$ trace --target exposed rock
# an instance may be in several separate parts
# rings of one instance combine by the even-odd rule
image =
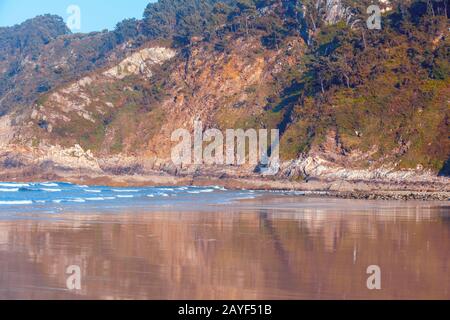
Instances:
[[[103,73],[105,76],[114,77],[112,78],[122,79],[130,75],[142,75],[149,79],[153,76],[151,69],[152,65],[159,65],[175,57],[176,53],[174,50],[162,47],[152,47],[143,49],[133,54],[125,59],[116,66]]]
[[[0,152],[9,145],[17,133],[17,128],[12,125],[12,121],[11,116],[7,115],[0,117]]]
[[[3,165],[0,175],[33,178],[44,174],[74,179],[80,176],[106,177],[111,180],[126,178],[133,181],[155,174],[185,181],[214,178],[219,180],[236,179],[235,186],[247,178],[254,187],[305,189],[348,197],[388,198],[390,194],[374,195],[377,189],[414,189],[414,195],[402,194],[399,199],[421,198],[420,188],[449,190],[448,178],[435,176],[449,146],[444,139],[448,124],[445,107],[448,84],[427,78],[434,86],[411,84],[412,91],[401,91],[395,83],[384,89],[386,96],[376,100],[373,114],[365,111],[358,101],[370,102],[362,91],[369,84],[362,79],[350,89],[349,81],[339,87],[337,78],[332,80],[338,96],[330,91],[304,97],[304,84],[305,53],[313,54],[297,31],[283,32],[282,39],[267,40],[268,34],[261,28],[235,30],[235,23],[222,31],[220,37],[193,36],[177,50],[162,46],[169,41],[157,39],[124,42],[111,51],[94,54],[89,45],[93,37],[108,39],[111,34],[85,35],[66,35],[54,39],[41,54],[26,54],[17,58],[17,68],[9,68],[16,58],[8,54],[7,62],[0,61],[0,71],[14,74],[4,88],[13,88],[0,97],[0,106],[7,106],[8,113],[14,105],[21,108],[0,118],[0,161]],[[204,129],[253,128],[280,128],[282,139],[287,136],[286,159],[293,159],[279,164],[272,162],[269,168],[254,165],[236,166],[217,165],[211,166],[193,165],[175,166],[170,158],[172,144],[171,135],[177,128],[193,132],[194,121],[202,121]],[[351,17],[352,13],[341,0],[317,0],[317,14],[329,24]],[[261,25],[286,13],[283,2],[276,2],[255,11]],[[393,44],[391,49],[406,59],[410,55],[400,42],[399,46]],[[385,119],[377,120],[376,107],[384,108],[378,100],[388,105]],[[389,128],[390,132],[381,144],[378,135],[380,126]],[[402,102],[391,99],[396,92],[410,92]],[[39,95],[23,92],[25,99],[18,104],[13,104],[21,99],[21,90],[41,90]],[[375,57],[390,55],[382,48],[373,48]],[[406,118],[399,124],[388,120],[398,115]],[[433,46],[442,46],[441,36],[437,33]],[[280,21],[294,23],[291,16],[280,16]],[[408,108],[411,101],[419,103],[417,110]],[[395,66],[388,69],[397,75],[402,73]],[[76,64],[79,60],[85,63],[78,70]],[[401,41],[404,34],[392,34]],[[378,80],[384,81],[384,73],[380,72]],[[79,48],[90,48],[87,53]],[[310,82],[306,87],[318,85]],[[348,48],[355,44],[346,42]],[[421,115],[416,120],[415,111]],[[420,154],[421,159],[411,159]],[[414,62],[408,68],[415,69]]]

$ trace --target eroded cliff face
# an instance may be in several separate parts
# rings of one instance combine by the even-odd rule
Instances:
[[[243,178],[290,181],[310,181],[315,178],[332,181],[348,180],[429,182],[448,186],[448,178],[438,177],[436,168],[441,167],[450,145],[444,136],[448,130],[449,81],[445,76],[445,60],[436,61],[437,76],[430,77],[429,70],[416,63],[409,49],[401,44],[409,40],[403,33],[383,35],[385,40],[397,37],[390,48],[363,48],[370,41],[377,47],[379,36],[364,35],[364,44],[358,29],[348,37],[353,30],[335,22],[344,20],[349,12],[340,1],[319,1],[326,10],[317,13],[325,22],[312,33],[317,44],[307,43],[298,28],[298,15],[293,15],[289,3],[270,3],[265,7],[224,16],[232,19],[229,25],[214,25],[216,35],[207,34],[178,42],[164,38],[127,41],[103,51],[100,55],[90,53],[78,72],[74,72],[81,50],[92,42],[99,46],[110,36],[106,33],[90,35],[62,35],[43,47],[48,50],[34,58],[25,53],[22,60],[23,68],[8,84],[20,84],[2,97],[3,102],[10,101],[7,95],[35,85],[35,80],[48,76],[51,85],[37,95],[24,91],[24,106],[6,107],[8,112],[0,118],[0,179],[16,179],[125,176],[143,177],[162,174],[187,177]],[[193,134],[195,121],[201,122],[204,130],[217,129],[223,132],[228,129],[280,129],[280,171],[268,179],[253,165],[234,166],[220,165],[190,165],[176,166],[171,159],[171,152],[176,143],[171,141],[172,132],[183,128]],[[445,57],[442,53],[450,39],[437,22],[432,37],[420,38],[420,46],[428,46],[434,56]],[[335,41],[343,42],[339,52],[327,56],[326,52],[336,50]],[[383,65],[371,65],[371,60],[378,60]],[[220,20],[222,11],[212,10]],[[351,75],[355,68],[364,75]],[[282,30],[274,32],[273,22]],[[427,30],[421,30],[418,36],[423,37]]]
[[[233,43],[226,52],[217,51],[210,47],[199,44],[192,46],[188,56],[180,51],[152,43],[146,45],[122,60],[61,87],[44,96],[28,112],[1,117],[0,132],[2,147],[1,159],[4,171],[8,170],[8,177],[61,176],[144,175],[162,172],[182,176],[199,175],[219,177],[263,178],[255,170],[255,166],[188,166],[176,167],[170,158],[171,148],[176,144],[171,141],[171,134],[179,128],[194,132],[194,121],[202,121],[204,130],[214,128],[221,130],[243,128],[277,128],[281,122],[291,120],[288,112],[267,113],[268,101],[281,92],[287,73],[300,64],[304,57],[305,43],[299,38],[292,38],[277,50],[266,51],[257,39],[229,39]],[[441,181],[430,172],[419,170],[397,171],[392,164],[370,168],[359,168],[355,165],[369,158],[372,152],[353,151],[346,154],[336,137],[336,132],[330,131],[325,140],[313,145],[309,153],[294,159],[283,159],[279,173],[273,178],[295,180],[317,178],[329,180],[352,180]]]
[[[5,149],[15,150],[19,145],[35,155],[30,160],[36,165],[36,158],[42,163],[53,163],[68,170],[84,169],[118,171],[113,168],[138,168],[142,170],[166,170],[180,173],[171,162],[171,133],[178,129],[193,131],[194,121],[201,121],[205,128],[216,128],[224,131],[230,128],[245,128],[260,127],[265,119],[267,100],[280,90],[279,76],[299,63],[303,55],[304,45],[303,40],[293,39],[277,51],[266,51],[256,37],[252,40],[239,38],[234,40],[229,52],[219,52],[202,44],[192,47],[188,59],[176,50],[149,44],[118,63],[59,88],[44,96],[28,112],[18,115],[15,127],[9,126],[7,131],[16,131],[14,140]],[[229,168],[225,170],[249,174],[253,172],[254,167],[246,166],[242,168]],[[194,172],[196,167],[183,168],[186,174]],[[152,91],[158,86],[163,93]]]
[[[143,48],[126,58],[118,64],[100,73],[95,73],[54,91],[45,98],[42,104],[37,104],[31,112],[31,120],[38,122],[38,126],[51,134],[54,128],[61,131],[65,129],[70,130],[72,126],[76,126],[78,121],[81,126],[90,124],[82,123],[87,121],[95,125],[99,125],[100,118],[108,113],[112,113],[116,107],[114,103],[107,99],[114,99],[114,93],[121,94],[120,90],[127,90],[131,92],[135,89],[129,87],[119,88],[123,79],[135,76],[141,81],[151,81],[152,75],[152,68],[161,65],[168,60],[172,59],[176,54],[174,50],[167,48],[159,47]],[[107,91],[110,86],[117,86],[111,92]],[[63,133],[61,138],[66,138]],[[122,94],[125,98],[127,94]],[[74,138],[80,138],[75,135]]]

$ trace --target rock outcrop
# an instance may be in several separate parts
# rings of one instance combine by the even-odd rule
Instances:
[[[317,1],[321,21],[312,29],[310,20],[292,11],[301,10],[288,1],[245,8],[230,1],[226,2],[235,10],[228,12],[226,7],[215,9],[206,2],[208,15],[213,13],[220,23],[202,26],[206,30],[198,31],[198,25],[165,25],[165,29],[186,28],[186,32],[155,36],[141,34],[142,21],[132,26],[137,35],[118,39],[116,33],[97,33],[89,35],[71,35],[61,29],[31,51],[23,50],[16,58],[9,54],[0,63],[0,75],[8,80],[0,84],[0,178],[23,178],[58,177],[65,180],[86,177],[132,177],[139,180],[152,175],[180,177],[188,180],[204,176],[219,179],[259,179],[272,185],[323,181],[328,189],[335,190],[361,182],[422,184],[439,188],[448,184],[448,177],[437,177],[437,172],[449,161],[448,122],[449,80],[445,58],[449,36],[435,17],[433,33],[429,40],[426,23],[417,22],[416,35],[411,39],[393,23],[389,32],[377,35],[361,32],[338,22],[351,13],[341,0]],[[201,121],[204,130],[249,129],[279,129],[281,160],[278,173],[265,171],[255,165],[176,165],[171,161],[172,133],[180,128],[194,133],[194,121]],[[316,38],[309,43],[297,28],[311,27],[309,34]],[[110,40],[115,44],[95,54],[85,48],[102,48]],[[363,75],[353,74],[355,68]],[[24,98],[18,102],[19,91]]]
[[[142,75],[148,79],[150,79],[153,75],[152,70],[152,66],[162,64],[166,61],[172,59],[177,54],[174,50],[162,47],[153,47],[151,48],[146,48],[139,51],[126,58],[117,65],[107,71],[104,72],[103,75],[118,79],[122,79],[131,75]]]

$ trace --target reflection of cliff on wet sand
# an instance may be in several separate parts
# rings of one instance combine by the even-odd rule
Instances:
[[[208,213],[153,212],[87,215],[65,214],[63,220],[54,222],[41,220],[14,221],[0,222],[0,298],[12,299],[17,298],[174,299],[209,299],[350,298],[449,298],[450,226],[448,218],[448,208],[427,203],[412,203],[364,202],[324,199],[275,198],[268,200],[255,200],[225,207],[215,207]],[[83,272],[82,289],[77,295],[64,290],[66,281],[65,268],[70,265],[79,265]],[[366,289],[366,268],[373,264],[381,266],[383,290],[374,292]]]

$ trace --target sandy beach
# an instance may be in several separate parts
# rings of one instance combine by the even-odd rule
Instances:
[[[55,213],[18,210],[13,216],[0,218],[0,299],[350,299],[449,299],[450,235],[448,202],[350,200],[282,195],[273,193],[225,204],[193,205],[161,205],[145,208],[96,209],[80,211],[73,208],[60,210]],[[382,290],[371,291],[366,288],[367,268],[370,264],[380,266],[382,273]],[[66,268],[71,265],[81,266],[81,291],[69,291],[66,287]]]

